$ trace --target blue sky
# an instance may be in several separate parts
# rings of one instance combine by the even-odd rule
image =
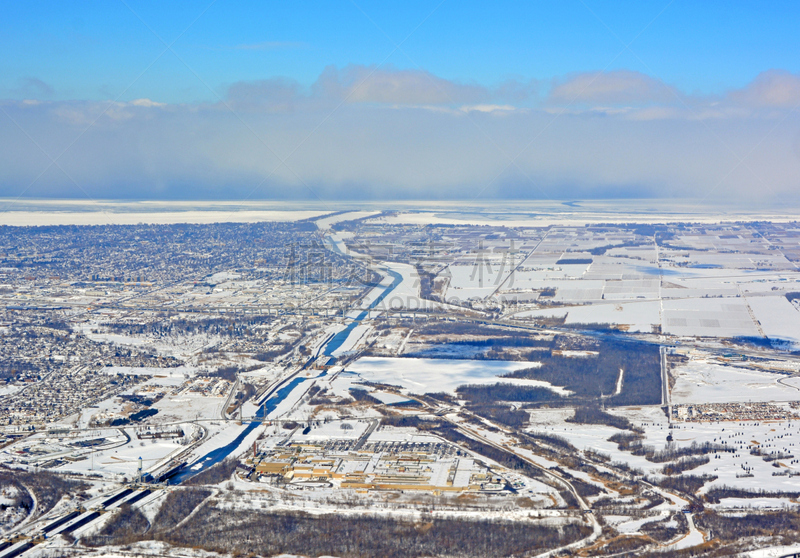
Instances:
[[[603,2],[583,0],[513,2],[401,1],[233,2],[229,0],[172,3],[113,0],[74,2],[5,2],[0,14],[0,196],[127,198],[307,198],[311,199],[454,198],[696,197],[704,200],[771,201],[800,200],[800,12],[795,2]]]
[[[573,72],[627,69],[654,75],[686,92],[720,93],[729,88],[742,87],[766,69],[779,68],[793,72],[800,71],[800,11],[794,2],[745,2],[598,2],[593,0],[554,2],[419,2],[323,1],[311,2],[151,2],[115,1],[4,3],[0,20],[0,47],[4,53],[0,83],[8,98],[22,98],[38,92],[24,84],[33,77],[53,89],[38,91],[39,96],[60,99],[148,98],[169,103],[217,100],[208,86],[221,94],[230,83],[285,75],[309,86],[327,66],[390,64],[398,68],[422,68],[445,79],[491,86],[510,78],[547,80]],[[165,47],[156,34],[168,42],[191,69],[169,51],[158,58]],[[405,38],[400,50],[392,51]]]

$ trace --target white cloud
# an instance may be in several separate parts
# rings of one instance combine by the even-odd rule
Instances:
[[[791,74],[762,75],[747,87],[715,98],[681,95],[680,103],[665,97],[642,75],[563,79],[561,92],[551,93],[540,106],[506,102],[498,89],[459,84],[417,71],[355,68],[326,71],[309,90],[292,80],[272,79],[231,85],[226,103],[169,105],[146,99],[122,103],[81,101],[32,103],[5,100],[1,106],[37,143],[32,142],[8,118],[0,118],[0,196],[16,196],[51,163],[35,143],[49,153],[64,153],[58,164],[93,197],[228,197],[245,197],[262,182],[253,197],[312,197],[310,189],[323,199],[362,198],[532,197],[653,196],[701,196],[716,186],[715,195],[724,200],[758,196],[797,197],[800,168],[799,114],[790,112],[795,77]],[[84,195],[54,166],[25,191],[27,195],[52,196]],[[579,87],[582,103],[554,103]],[[775,111],[786,117],[785,126],[775,126]],[[360,90],[358,83],[376,80]]]
[[[517,110],[517,108],[511,105],[482,104],[476,105],[464,105],[458,108],[463,112],[476,112],[491,113],[498,112],[505,113]]]
[[[340,70],[332,66],[325,69],[313,87],[316,94],[345,100],[351,103],[373,103],[423,105],[453,105],[463,103],[478,102],[489,99],[490,93],[487,88],[473,84],[463,84],[444,79],[422,70],[399,70],[389,67],[379,67],[355,65],[350,65]]]
[[[800,75],[778,70],[769,70],[760,74],[742,90],[730,92],[729,97],[735,102],[748,106],[759,108],[763,107],[774,108],[795,108],[800,106]]]
[[[153,101],[149,99],[145,98],[140,98],[142,99],[137,99],[130,102],[129,104],[134,106],[151,108],[158,107],[163,107],[167,104]]]
[[[679,96],[675,89],[654,78],[638,72],[623,70],[608,72],[590,72],[574,74],[555,82],[549,93],[548,102],[555,104],[569,104],[636,105],[655,103],[670,103],[675,101]]]

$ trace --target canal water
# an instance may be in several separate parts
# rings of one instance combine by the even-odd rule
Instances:
[[[256,428],[262,424],[262,420],[255,420],[248,423],[235,438],[223,446],[211,451],[188,466],[169,480],[169,484],[179,484],[185,480],[205,470],[222,461],[239,447],[247,436]],[[297,387],[304,382],[324,376],[327,372],[323,372],[312,378],[295,378],[276,392],[261,402],[255,416],[259,419],[264,419]]]
[[[346,340],[353,331],[377,306],[381,304],[384,300],[402,281],[402,276],[398,273],[388,269],[388,274],[392,277],[392,281],[390,285],[383,287],[383,292],[369,305],[367,309],[358,314],[345,329],[336,334],[327,344],[322,354],[329,356],[343,345]],[[376,289],[382,287],[375,287]]]
[[[178,484],[222,461],[237,449],[248,435],[256,428],[262,424],[261,420],[251,422],[242,428],[241,432],[230,442],[224,446],[211,451],[188,466],[169,480],[169,484]],[[388,286],[383,287],[383,291],[367,308],[357,315],[345,329],[335,335],[327,344],[322,354],[329,356],[341,346],[357,326],[377,307],[382,303],[385,299],[402,281],[402,275],[389,269],[388,274],[392,277],[392,281]],[[312,378],[295,378],[284,386],[261,402],[255,416],[259,419],[264,419],[296,388],[302,383],[324,376],[327,372],[322,372],[321,374]]]

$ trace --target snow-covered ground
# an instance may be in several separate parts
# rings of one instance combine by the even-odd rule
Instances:
[[[719,478],[705,485],[703,492],[712,487],[733,486],[751,490],[800,491],[800,476],[773,476],[774,472],[800,472],[800,465],[795,459],[800,453],[800,421],[762,422],[732,422],[674,423],[671,428],[663,411],[659,406],[606,409],[611,413],[626,418],[644,430],[642,443],[661,451],[668,446],[667,436],[671,434],[675,447],[687,447],[694,443],[708,443],[725,445],[735,451],[710,454],[710,462],[694,469],[688,475],[712,475]],[[623,462],[650,475],[658,475],[665,464],[652,462],[643,457],[619,450],[617,444],[607,439],[613,435],[624,431],[604,425],[578,424],[567,422],[574,412],[569,409],[542,409],[531,411],[529,431],[554,434],[565,438],[579,450],[590,449],[610,456],[612,461]],[[749,453],[755,446],[767,455],[772,452],[795,456],[778,460],[782,467],[773,467],[772,463]],[[723,502],[723,507],[738,507],[741,501]],[[753,476],[742,476],[748,468]]]
[[[207,277],[206,281],[213,284],[216,284],[234,280],[240,277],[241,275],[237,273],[225,271],[217,272]]]
[[[186,448],[173,440],[152,440],[140,441],[133,436],[129,444],[110,450],[96,452],[87,459],[61,466],[58,470],[62,472],[74,472],[78,473],[97,472],[109,475],[127,476],[129,478],[136,473],[139,464],[138,459],[142,456],[144,470],[156,467],[181,451]]]
[[[748,296],[747,301],[765,334],[771,339],[785,340],[794,345],[800,344],[800,311],[782,295],[775,296]]]
[[[686,518],[689,525],[689,533],[667,548],[671,550],[681,550],[702,544],[704,541],[704,535],[695,527],[693,517],[687,514]]]
[[[221,416],[227,398],[223,396],[207,396],[196,393],[183,393],[173,396],[165,396],[151,407],[159,411],[158,418],[162,421],[170,421],[193,420],[199,418],[215,418]]]
[[[360,219],[381,213],[380,211],[374,210],[362,210],[360,211],[351,211],[340,214],[324,217],[315,221],[315,223],[320,230],[329,230],[333,224],[344,221]]]
[[[22,389],[23,386],[13,385],[8,384],[6,385],[0,386],[0,397],[11,395]]]
[[[671,397],[673,403],[713,403],[736,402],[760,402],[797,400],[800,393],[797,389],[777,382],[787,378],[783,375],[746,369],[699,359],[693,359],[687,364],[676,367],[671,371],[676,380]]]
[[[800,544],[795,545],[781,546],[772,546],[767,548],[745,552],[739,556],[742,558],[778,558],[782,556],[791,555],[800,552]]]
[[[497,360],[489,361],[471,360],[410,358],[394,357],[364,357],[347,366],[347,372],[357,374],[362,380],[398,386],[413,393],[452,392],[459,386],[467,384],[512,383],[546,387],[563,395],[570,393],[566,390],[543,381],[500,378],[502,375],[518,370],[540,366],[538,362],[503,361]]]
[[[743,337],[756,337],[760,336],[755,324],[751,318],[744,300],[740,298],[684,298],[663,301],[663,307],[662,330],[666,333],[678,336]]]
[[[646,516],[642,518],[633,519],[628,516],[605,516],[606,521],[615,527],[620,533],[629,534],[637,533],[642,525],[649,522],[663,520],[670,516],[670,510],[663,510],[658,515],[652,516]]]
[[[771,509],[783,510],[792,509],[796,510],[800,505],[799,503],[790,498],[782,498],[784,497],[774,498],[765,497],[763,498],[725,498],[721,499],[719,504],[708,504],[707,507],[712,508],[722,508],[726,509],[737,508],[742,510],[742,512],[751,512],[755,513]]]
[[[661,321],[659,300],[640,302],[602,303],[580,306],[560,307],[526,311],[514,314],[514,318],[537,317],[566,317],[566,324],[610,324],[626,326],[627,330],[631,332],[651,332],[654,325],[658,325]]]
[[[94,342],[136,347],[141,349],[152,350],[164,356],[173,356],[183,360],[189,359],[204,349],[215,345],[220,341],[220,337],[203,333],[165,337],[154,337],[127,335],[116,333],[103,332],[97,318],[89,321],[75,325],[75,329]]]
[[[313,424],[309,433],[304,435],[301,431],[296,432],[292,438],[292,442],[303,442],[307,441],[314,442],[327,441],[331,439],[339,439],[356,440],[366,431],[370,424],[369,422],[357,420],[344,420],[342,421],[336,421],[317,423]]]

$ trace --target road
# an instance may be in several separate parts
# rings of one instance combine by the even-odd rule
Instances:
[[[538,556],[542,558],[558,555],[568,550],[575,550],[591,544],[599,538],[602,533],[602,528],[590,507],[571,483],[556,473],[540,465],[526,456],[516,452],[506,445],[501,445],[482,435],[478,432],[444,415],[444,419],[454,426],[463,434],[504,452],[515,456],[525,461],[540,471],[548,478],[567,489],[574,497],[578,503],[580,509],[592,527],[593,532],[590,536],[560,548],[551,550]],[[499,425],[486,421],[505,433],[509,432]],[[483,420],[479,417],[474,417]]]
[[[662,406],[667,406],[667,412],[668,422],[671,422],[672,416],[669,385],[667,362],[667,354],[666,347],[660,346],[660,353],[661,380],[662,388]]]
[[[237,373],[236,379],[234,383],[229,391],[228,395],[223,405],[220,410],[220,419],[227,419],[228,417],[227,409],[230,407],[231,401],[237,392],[240,384],[240,380]]]
[[[437,408],[423,400],[411,397],[422,405],[451,424],[461,433],[506,453],[513,455],[525,461],[542,472],[546,476],[562,486],[566,487],[575,498],[581,510],[592,526],[594,532],[588,537],[560,548],[549,551],[536,556],[535,558],[548,558],[591,545],[602,535],[602,528],[593,513],[590,507],[570,482],[551,470],[540,465],[526,456],[515,451],[507,445],[498,443],[484,436],[479,432],[448,416],[448,414],[466,414],[497,429],[509,436],[514,436],[514,432],[510,431],[504,426],[478,416],[461,407],[457,408],[441,405]],[[659,546],[668,549],[684,548],[704,543],[705,535],[695,527],[693,514],[687,514],[688,532]],[[689,507],[690,501],[675,493],[661,488],[643,480],[643,484],[674,505],[683,509]],[[627,475],[617,472],[624,478],[631,480]],[[587,462],[597,465],[601,465],[588,459]],[[608,469],[608,464],[602,465]]]
[[[602,533],[602,528],[590,507],[571,483],[552,470],[542,466],[535,461],[524,455],[515,451],[505,444],[499,444],[447,415],[465,415],[491,426],[509,436],[515,436],[506,427],[474,414],[467,409],[460,407],[456,408],[441,404],[437,407],[422,399],[409,396],[435,415],[443,419],[452,425],[462,434],[494,448],[523,460],[541,472],[555,483],[564,487],[573,495],[585,517],[592,527],[593,531],[590,536],[560,548],[552,550],[538,556],[543,558],[584,547],[589,545],[599,538]]]
[[[484,297],[484,300],[488,299],[497,294],[510,279],[513,286],[513,276],[516,271],[524,265],[527,260],[538,248],[545,240],[551,231],[548,229],[539,241],[520,261],[507,275],[498,285],[497,287],[491,294]]]
[[[361,435],[354,446],[352,451],[357,451],[361,449],[366,442],[370,435],[373,433],[380,423],[380,419],[373,419],[371,423],[364,433]]]
[[[47,538],[60,534],[72,533],[79,530],[84,530],[102,518],[107,510],[116,508],[126,503],[132,504],[138,502],[151,495],[157,490],[149,487],[144,489],[134,486],[125,486],[109,494],[100,495],[86,502],[86,507],[63,512],[46,514],[7,536],[19,542],[9,545],[5,545],[0,552],[0,558],[14,558],[26,553],[32,549],[37,548],[39,544],[47,542]]]
[[[705,537],[703,533],[696,528],[694,521],[694,514],[685,514],[689,528],[687,533],[661,545],[665,548],[677,549],[684,548],[705,542]],[[641,482],[646,486],[659,494],[664,498],[671,501],[676,505],[687,509],[690,505],[690,501],[675,493],[661,488],[643,480]]]

